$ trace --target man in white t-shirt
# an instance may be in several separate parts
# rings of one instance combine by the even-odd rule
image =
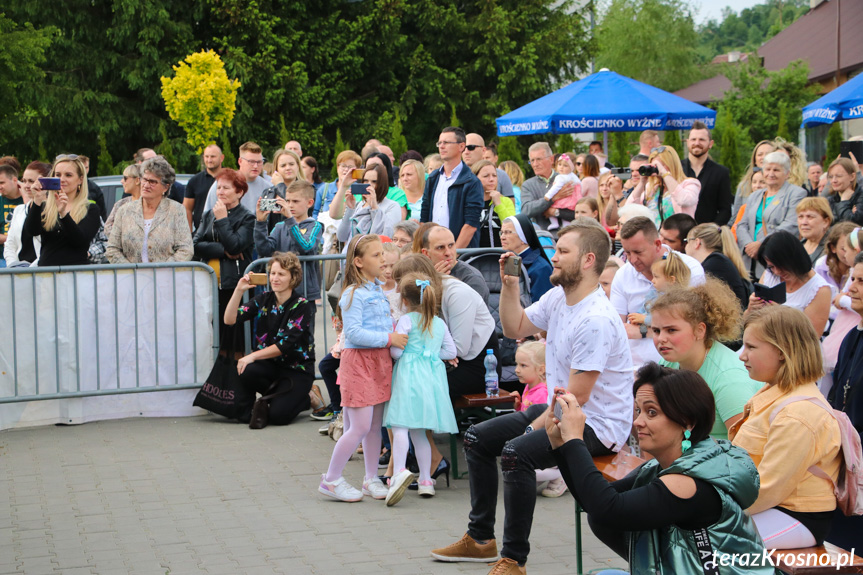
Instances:
[[[587,417],[585,443],[593,455],[611,454],[619,450],[626,442],[631,430],[633,407],[631,357],[624,328],[597,281],[610,255],[610,237],[597,222],[579,217],[575,223],[560,230],[551,281],[555,286],[527,309],[523,309],[519,300],[518,278],[503,275],[504,264],[511,252],[501,256],[502,289],[500,297],[501,323],[506,337],[521,338],[547,330],[546,373],[550,401],[555,387],[563,388],[577,397]],[[500,455],[504,481],[504,542],[500,559],[492,570],[496,574],[523,574],[529,550],[529,538],[536,498],[536,470],[553,467],[555,462],[545,429],[545,421],[550,412],[549,406],[540,404],[472,426],[464,435],[471,494],[471,509],[468,530],[463,538],[450,546],[432,551],[432,557],[442,561],[493,561],[498,557],[494,530],[498,480],[497,459]]]
[[[626,332],[630,342],[634,366],[639,367],[648,360],[658,362],[662,359],[648,334],[648,326],[644,324],[636,325],[628,323],[628,315],[632,313],[642,313],[646,297],[653,286],[651,266],[666,253],[671,251],[670,247],[662,243],[659,233],[654,223],[650,218],[640,216],[629,219],[620,229],[619,236],[627,262],[614,277],[611,288],[610,300],[625,325]],[[684,261],[691,273],[689,284],[693,286],[702,284],[705,280],[704,270],[697,260],[683,253],[675,252]]]

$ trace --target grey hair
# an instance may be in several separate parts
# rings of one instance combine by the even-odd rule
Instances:
[[[650,209],[643,205],[639,204],[626,204],[618,210],[618,219],[630,219],[634,217],[646,217],[652,219],[653,217]]]
[[[820,164],[817,162],[808,162],[807,165],[807,170],[812,167],[815,166],[819,166],[820,168]]]
[[[149,172],[159,178],[163,184],[169,188],[172,186],[175,180],[175,171],[163,156],[158,155],[141,163],[140,167],[141,173]]]
[[[420,225],[419,221],[414,219],[409,219],[400,221],[394,225],[394,231],[398,230],[402,230],[412,238],[413,238]]]
[[[139,164],[130,164],[123,170],[123,175],[128,175],[128,177],[137,178],[141,178],[141,170]]]
[[[775,151],[768,154],[764,157],[763,164],[765,167],[769,164],[774,164],[780,166],[787,176],[791,171],[791,163],[788,154],[783,151]]]
[[[545,152],[550,155],[553,153],[550,145],[546,142],[536,142],[529,147],[528,152],[529,154],[534,151],[541,150]]]

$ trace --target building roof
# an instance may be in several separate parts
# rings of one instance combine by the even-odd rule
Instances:
[[[723,99],[725,92],[732,88],[731,82],[725,75],[719,74],[716,76],[706,79],[674,92],[675,95],[700,104],[706,105],[711,102]]]
[[[859,0],[828,0],[820,4],[761,46],[758,52],[766,69],[773,71],[784,69],[793,61],[800,59],[807,61],[810,69],[809,78],[810,82],[822,80],[835,74],[837,67],[837,44],[836,40],[837,22],[837,13],[841,8],[840,39],[840,67],[842,72],[848,72],[863,67],[863,36],[860,32],[863,27],[863,3]]]

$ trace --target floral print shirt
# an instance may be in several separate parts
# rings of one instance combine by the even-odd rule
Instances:
[[[314,336],[311,327],[315,311],[314,303],[295,293],[286,301],[282,305],[278,305],[275,294],[270,290],[254,297],[238,308],[237,323],[257,318],[253,344],[254,350],[261,350],[273,345],[277,345],[283,354],[274,360],[285,363],[288,368],[314,374],[315,357],[314,352]]]

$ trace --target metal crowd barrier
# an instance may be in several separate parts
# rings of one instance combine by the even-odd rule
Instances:
[[[214,270],[202,262],[178,262],[174,263],[99,265],[0,269],[0,321],[6,336],[0,343],[0,404],[57,399],[193,389],[202,386],[219,349],[218,289]],[[192,300],[199,301],[202,288],[210,293],[211,307],[206,330],[201,329],[198,306]],[[134,346],[134,386],[130,382]],[[148,379],[142,382],[142,371]]]

